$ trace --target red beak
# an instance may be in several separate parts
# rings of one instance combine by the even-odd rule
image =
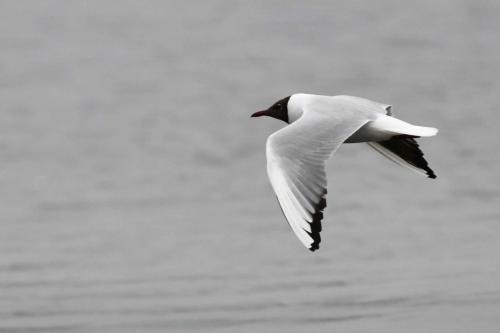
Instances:
[[[264,116],[268,115],[268,110],[262,110],[264,111],[259,111],[252,114],[251,117],[257,117]]]

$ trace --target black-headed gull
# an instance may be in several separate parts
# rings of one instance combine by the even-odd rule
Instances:
[[[290,124],[269,136],[266,146],[267,170],[270,181],[286,219],[298,238],[310,251],[319,249],[321,225],[323,211],[326,206],[327,180],[325,168],[326,162],[342,143],[354,143],[365,142],[386,157],[400,165],[432,178],[437,178],[424,158],[415,138],[434,136],[439,131],[435,128],[416,126],[393,117],[391,111],[391,106],[362,98],[350,96],[326,96],[307,94],[295,94],[278,101],[266,110],[254,113],[251,117],[269,116]]]

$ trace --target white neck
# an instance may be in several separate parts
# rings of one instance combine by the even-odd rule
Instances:
[[[308,101],[311,95],[299,93],[300,94],[293,94],[290,98],[287,105],[288,113],[288,121],[290,124],[292,123],[302,116],[305,104],[307,104]]]

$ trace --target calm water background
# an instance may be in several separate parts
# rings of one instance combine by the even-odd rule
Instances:
[[[498,132],[500,121],[500,4],[495,1],[379,1],[375,2],[295,1],[93,1],[1,1],[0,15],[0,332],[129,332],[222,331],[353,332],[497,332],[500,328],[500,189],[500,143]],[[281,215],[265,173],[264,143],[268,135],[283,125],[271,119],[249,119],[250,114],[293,92],[357,95],[392,104],[395,114],[415,124],[438,126],[440,135],[420,142],[439,179],[433,182],[390,163],[363,144],[342,147],[329,165],[329,197],[321,251],[312,254],[300,245]]]

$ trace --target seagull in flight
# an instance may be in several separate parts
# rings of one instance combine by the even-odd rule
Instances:
[[[421,137],[429,137],[437,134],[437,128],[416,126],[395,118],[391,112],[391,106],[363,98],[343,95],[335,96],[326,96],[300,93],[291,95],[276,102],[266,110],[253,113],[251,117],[269,116],[286,122],[288,125],[269,136],[266,144],[267,172],[284,216],[301,243],[311,251],[317,250],[321,240],[320,236],[323,211],[326,207],[327,179],[325,167],[327,161],[343,143],[358,143],[365,142],[384,156],[398,164],[430,178],[437,177],[426,161],[415,139]]]

